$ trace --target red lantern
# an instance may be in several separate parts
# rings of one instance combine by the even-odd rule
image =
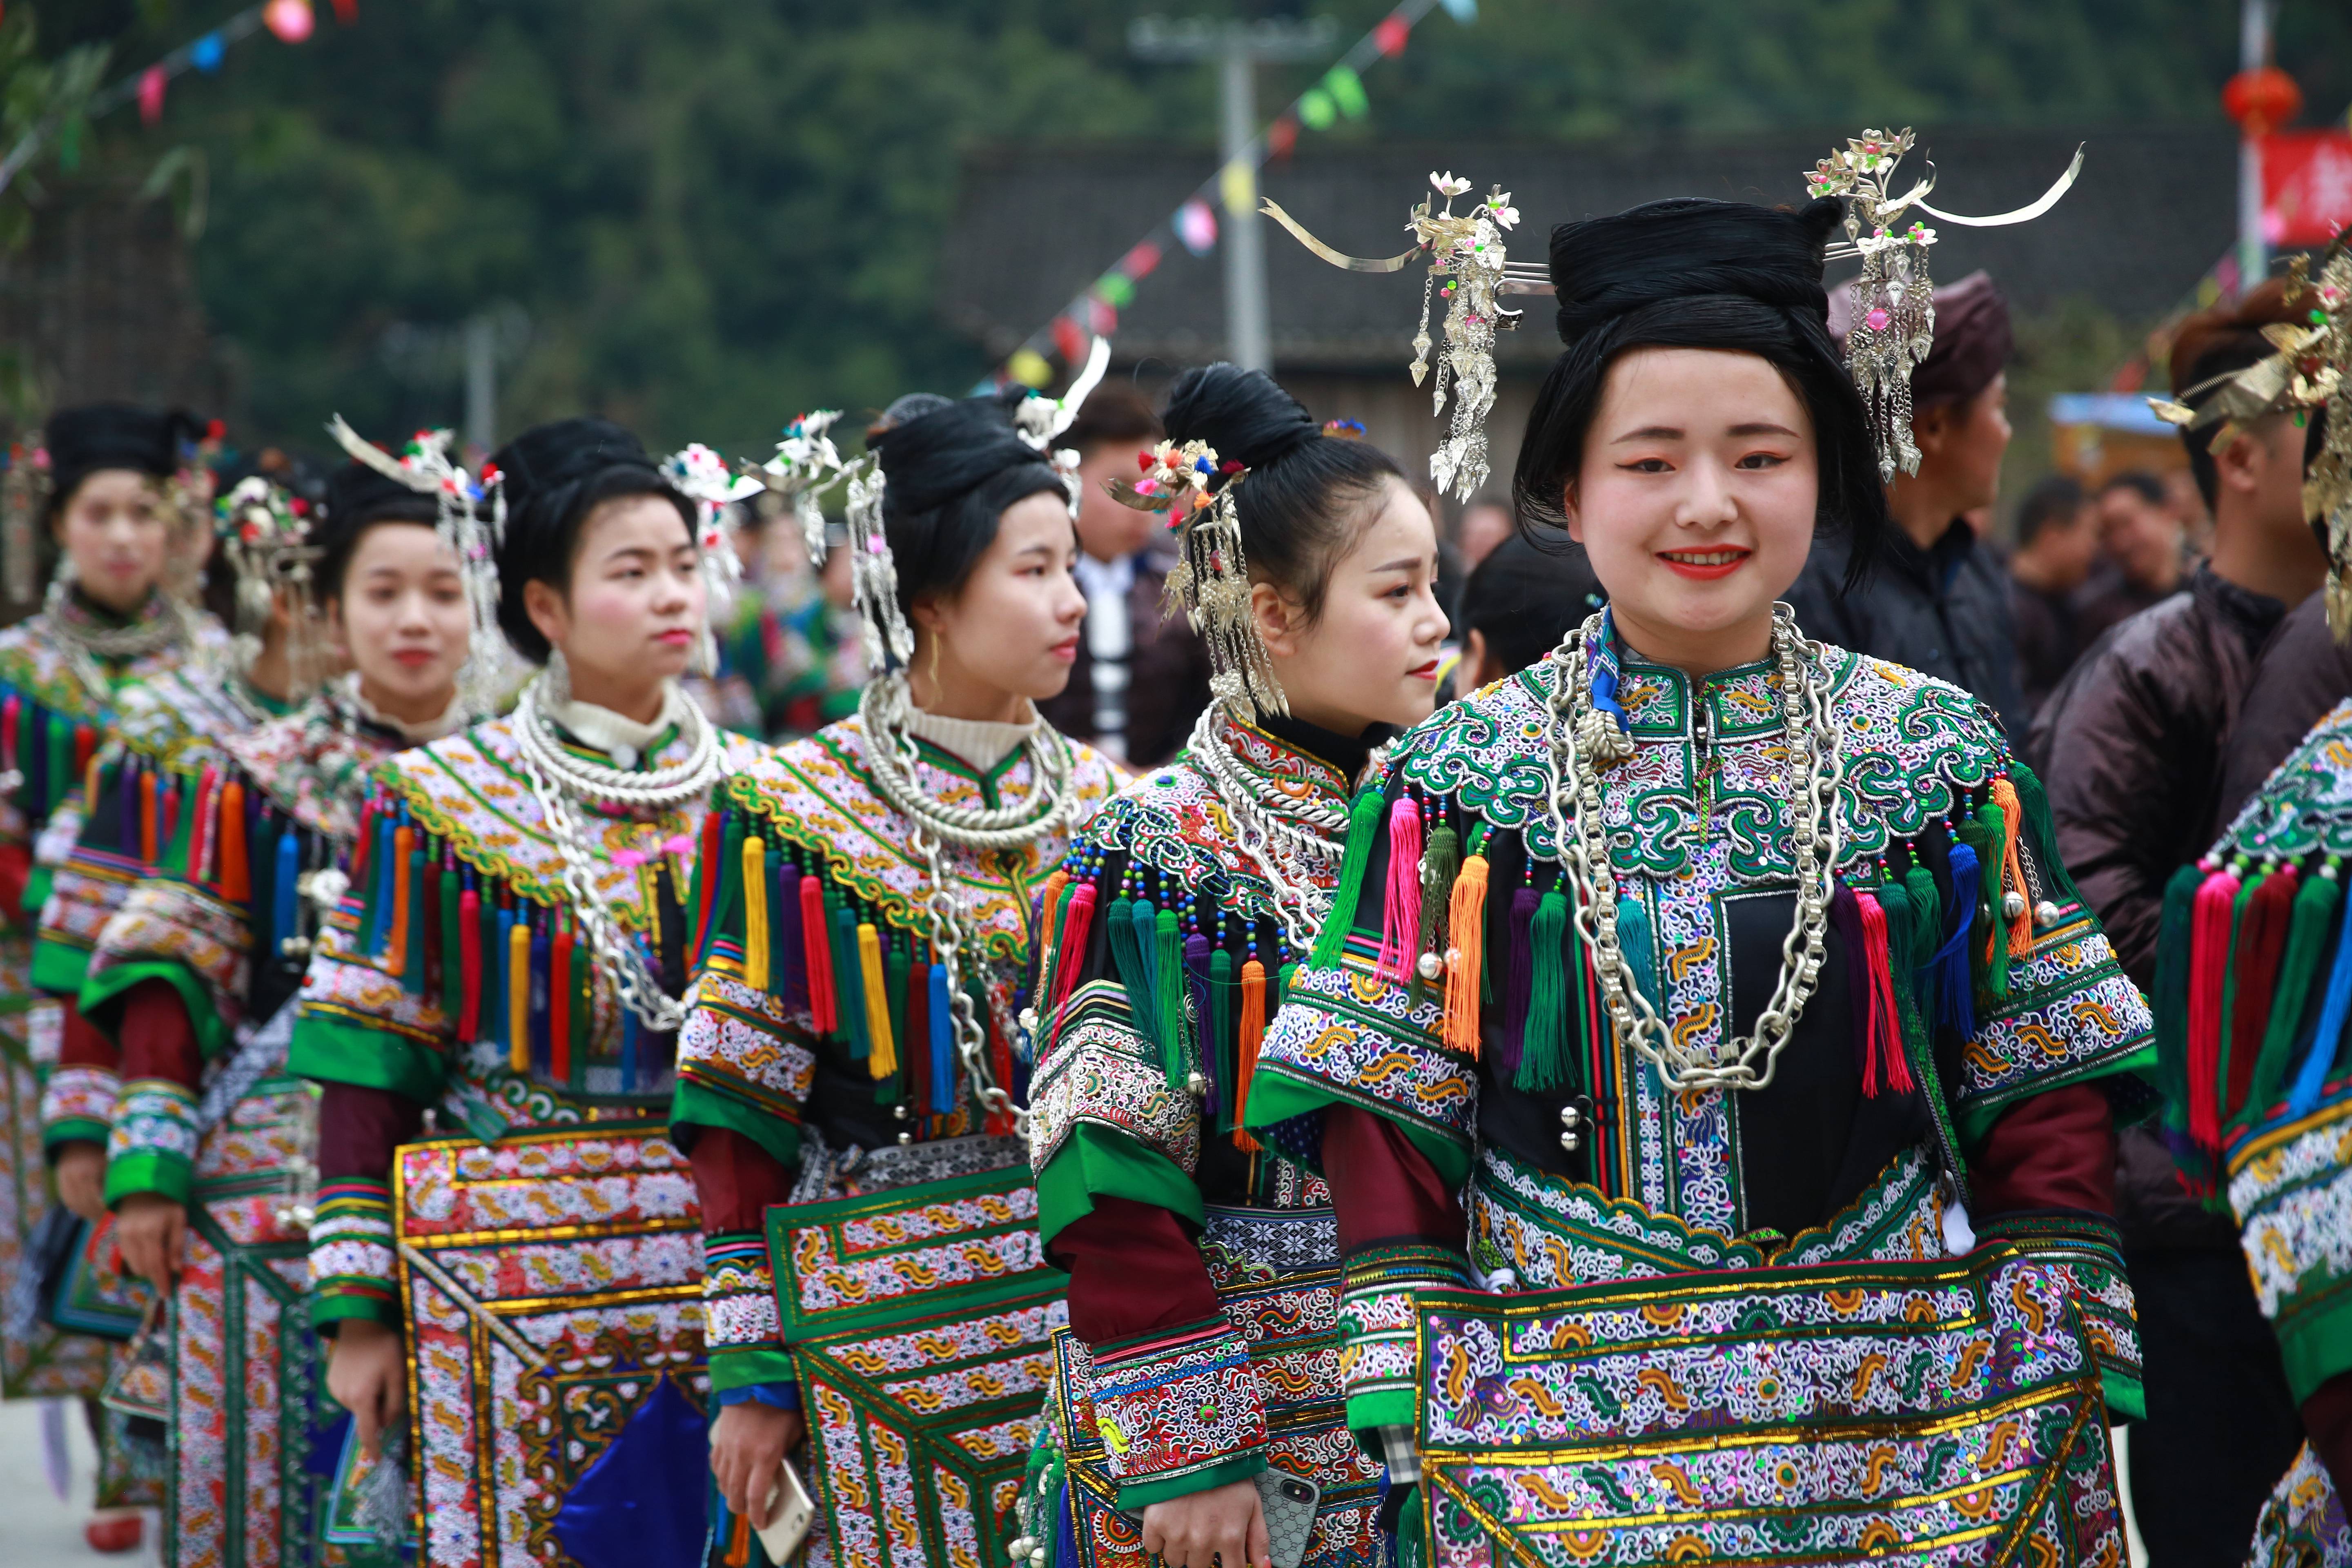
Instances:
[[[2303,97],[2292,76],[2275,67],[2267,65],[2236,73],[2226,85],[2221,95],[2223,107],[2246,136],[2258,136],[2292,122],[2301,110]]]

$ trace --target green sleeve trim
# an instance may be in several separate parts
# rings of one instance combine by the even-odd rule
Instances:
[[[308,1012],[298,1019],[289,1050],[288,1073],[320,1082],[390,1090],[419,1103],[433,1104],[442,1096],[446,1067],[436,1053],[415,1046],[391,1032]]]
[[[189,1203],[193,1185],[193,1163],[181,1156],[152,1151],[133,1151],[115,1155],[108,1161],[102,1199],[110,1209],[131,1195],[144,1194],[162,1196],[184,1206]]]
[[[1128,1136],[1107,1127],[1080,1122],[1038,1176],[1040,1235],[1048,1245],[1064,1227],[1092,1212],[1096,1198],[1119,1197],[1170,1210],[1197,1227],[1206,1223],[1199,1185],[1166,1158]]]
[[[1346,1420],[1350,1430],[1363,1437],[1384,1426],[1412,1427],[1415,1418],[1415,1393],[1412,1389],[1388,1388],[1349,1395],[1346,1402]]]
[[[2338,1289],[2333,1296],[2313,1300],[2295,1299],[2286,1303],[2286,1312],[2274,1321],[2288,1384],[2298,1405],[2314,1394],[2324,1383],[2352,1369],[2352,1291]]]
[[[52,937],[44,937],[37,940],[27,983],[37,992],[62,997],[78,997],[89,967],[90,952]]]
[[[43,1129],[43,1148],[52,1163],[62,1154],[64,1145],[74,1142],[89,1142],[103,1150],[111,1132],[110,1124],[95,1118],[63,1118]]]
[[[2141,1381],[2110,1368],[2103,1371],[2103,1386],[2105,1398],[2111,1418],[2146,1420],[2147,1405],[2144,1387]]]
[[[1236,1455],[1202,1468],[1171,1477],[1120,1483],[1116,1505],[1121,1511],[1132,1513],[1160,1501],[1193,1494],[1255,1477],[1266,1468],[1267,1460],[1264,1449],[1255,1449],[1244,1454]]]
[[[152,979],[169,983],[179,994],[193,1026],[204,1060],[218,1060],[233,1042],[233,1035],[221,1018],[211,989],[184,963],[173,960],[149,959],[118,963],[85,979],[79,992],[78,1005],[84,1018],[119,1046],[120,1003],[134,986]]]
[[[46,905],[53,889],[54,868],[36,865],[28,876],[22,906],[27,929],[37,929],[40,912]]]
[[[722,1126],[750,1139],[789,1170],[799,1166],[803,1138],[799,1125],[694,1080],[681,1080],[675,1085],[670,1119],[673,1140],[682,1152],[690,1152],[694,1129]]]
[[[1448,1191],[1458,1191],[1469,1179],[1471,1161],[1471,1146],[1438,1130],[1396,1114],[1392,1107],[1347,1095],[1334,1086],[1298,1079],[1277,1068],[1262,1068],[1252,1079],[1247,1108],[1247,1126],[1258,1132],[1286,1121],[1339,1105],[1353,1105],[1390,1120],[1402,1130],[1411,1143],[1430,1162]]]
[[[713,1394],[759,1384],[798,1384],[798,1373],[788,1352],[763,1349],[711,1351],[707,1363],[710,1391]]]
[[[1972,1157],[2002,1113],[2027,1098],[2056,1089],[2129,1074],[2153,1084],[2158,1060],[2156,1045],[2151,1041],[2126,1055],[2095,1063],[2080,1074],[2055,1080],[2038,1080],[2021,1087],[2018,1094],[1975,1100],[1960,1107],[1955,1119],[1964,1152]]]
[[[332,1338],[333,1329],[342,1321],[356,1320],[371,1321],[398,1331],[404,1326],[399,1302],[388,1297],[352,1292],[330,1291],[312,1293],[310,1299],[310,1321],[313,1330]]]

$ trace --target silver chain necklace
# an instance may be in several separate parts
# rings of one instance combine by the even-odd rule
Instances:
[[[962,976],[967,919],[945,863],[949,844],[977,853],[1019,851],[1063,827],[1075,809],[1074,763],[1066,740],[1043,721],[1026,743],[1036,787],[1028,800],[1005,807],[976,808],[941,804],[921,789],[916,772],[920,755],[907,723],[912,704],[902,673],[870,680],[860,698],[860,718],[869,742],[865,750],[868,775],[878,795],[910,825],[909,846],[925,862],[928,884],[920,905],[929,922],[932,951],[946,973],[951,1025],[960,1058],[984,1112],[1009,1115],[1017,1136],[1027,1138],[1029,1114],[997,1080],[986,1057],[986,1035]]]
[[[1771,1082],[1777,1061],[1818,984],[1842,837],[1837,801],[1843,780],[1842,737],[1829,703],[1832,677],[1819,644],[1800,637],[1789,605],[1774,605],[1772,642],[1790,771],[1801,782],[1790,838],[1797,881],[1797,912],[1781,947],[1782,963],[1774,991],[1752,1034],[1704,1051],[1681,1047],[1629,972],[1619,937],[1618,883],[1603,823],[1601,767],[1633,755],[1633,740],[1592,703],[1590,648],[1602,637],[1602,616],[1595,614],[1553,652],[1552,723],[1549,727],[1549,813],[1572,893],[1573,919],[1590,951],[1615,1037],[1658,1070],[1670,1089],[1762,1089]]]
[[[597,883],[593,868],[598,848],[585,843],[569,805],[573,800],[661,811],[677,808],[709,793],[719,777],[723,754],[713,726],[689,699],[683,727],[694,732],[688,758],[680,763],[638,774],[579,759],[563,751],[538,706],[536,679],[520,693],[511,721],[522,770],[539,803],[546,830],[558,847],[563,862],[562,885],[599,966],[613,976],[620,1002],[655,1033],[673,1033],[684,1026],[688,1004],[667,994],[639,942],[625,931]]]
[[[1297,799],[1278,791],[1251,772],[1225,742],[1226,700],[1213,700],[1196,721],[1188,744],[1189,758],[1204,773],[1234,823],[1236,847],[1257,868],[1273,893],[1274,911],[1290,945],[1302,952],[1310,946],[1330,910],[1333,893],[1312,884],[1307,868],[1318,866],[1335,870],[1343,855],[1349,819],[1346,806],[1326,799]]]
[[[193,629],[187,609],[169,595],[160,595],[161,606],[156,615],[122,627],[105,627],[91,623],[71,605],[69,581],[62,575],[52,579],[45,596],[44,610],[48,626],[56,634],[69,669],[96,707],[103,710],[112,700],[114,688],[98,660],[125,661],[193,641]]]

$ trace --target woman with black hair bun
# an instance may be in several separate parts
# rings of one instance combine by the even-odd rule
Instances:
[[[687,987],[692,879],[713,790],[758,748],[719,730],[679,685],[708,643],[716,510],[734,495],[714,455],[697,447],[658,464],[631,432],[604,420],[574,417],[529,429],[491,457],[478,510],[467,475],[436,462],[470,631],[458,690],[485,704],[500,684],[506,645],[541,668],[504,718],[487,718],[383,762],[359,810],[347,887],[312,955],[289,1049],[289,1070],[321,1085],[316,1196],[309,1223],[311,1323],[331,1342],[326,1384],[353,1419],[343,1473],[409,1477],[434,1489],[360,1510],[397,1522],[421,1510],[426,1561],[496,1562],[550,1527],[573,1556],[602,1517],[591,1452],[564,1436],[573,1403],[635,1390],[615,1419],[662,1444],[673,1422],[692,1418],[702,1341],[676,1300],[696,1288],[698,1262],[673,1233],[693,1221],[690,1193],[661,1127]],[[448,1239],[488,1231],[499,1239],[484,1254]],[[626,1474],[625,1453],[600,1472],[608,1483]],[[423,1137],[427,1107],[437,1107],[439,1137]],[[385,1452],[399,1469],[358,1465]]]
[[[433,476],[415,450],[404,465],[371,447],[330,478],[323,507],[301,510],[257,479],[241,482],[222,505],[226,542],[247,584],[240,599],[268,622],[249,678],[265,689],[272,664],[314,677],[331,658],[352,667],[292,711],[248,729],[227,721],[107,785],[132,806],[95,815],[115,855],[142,867],[97,934],[79,994],[79,1016],[120,1050],[121,1087],[94,1129],[103,1138],[102,1195],[126,1268],[172,1301],[160,1351],[175,1372],[164,1416],[172,1431],[163,1560],[179,1563],[221,1552],[226,1540],[283,1540],[289,1565],[317,1561],[317,1531],[284,1529],[278,1412],[250,1404],[255,1387],[314,1390],[296,1405],[307,1428],[328,1426],[341,1412],[325,1398],[308,1324],[287,1321],[281,1292],[247,1286],[304,1245],[299,1214],[314,1201],[318,1131],[313,1097],[286,1071],[288,1044],[309,952],[347,871],[373,771],[395,752],[440,738],[465,721],[457,679],[468,652],[468,616],[457,552],[437,532]],[[291,1499],[296,1518],[317,1518],[320,1498]],[[139,695],[162,700],[170,682],[157,681]],[[224,1332],[233,1301],[242,1332]]]
[[[1077,546],[1071,491],[1050,447],[1074,405],[1014,392],[956,401],[919,394],[894,404],[868,435],[872,457],[843,464],[820,415],[794,423],[769,471],[824,555],[823,498],[837,490],[845,500],[853,583],[870,670],[856,712],[733,773],[706,834],[707,912],[697,943],[697,1005],[682,1040],[671,1136],[692,1158],[704,1228],[719,1543],[744,1562],[750,1529],[768,1525],[782,1456],[807,1435],[821,1527],[838,1543],[921,1536],[926,1561],[1003,1561],[991,1496],[1017,1475],[1021,1451],[1001,1425],[1032,1415],[1052,1289],[1036,1259],[1023,1138],[1022,983],[1059,888],[1047,875],[1121,778],[1108,760],[1054,731],[1034,709],[1067,683],[1086,605],[1071,573]],[[925,1238],[884,1283],[829,1239],[854,1218],[856,1234]],[[824,1371],[826,1334],[847,1333],[849,1362],[891,1372],[853,1401]],[[929,1443],[985,1467],[966,1482],[934,1481]],[[928,1368],[975,1393],[946,1403],[971,1429],[948,1435]],[[915,1487],[940,1501],[921,1510],[905,1500]]]
[[[1139,1547],[1175,1568],[1269,1560],[1270,1527],[1298,1521],[1300,1482],[1320,1493],[1307,1565],[1379,1562],[1379,1469],[1349,1443],[1325,1349],[1336,1330],[1339,1250],[1325,1183],[1271,1155],[1244,1130],[1260,1040],[1334,903],[1351,792],[1373,746],[1431,713],[1447,620],[1434,595],[1438,541],[1430,516],[1392,460],[1344,426],[1320,426],[1265,374],[1220,363],[1178,377],[1163,411],[1168,439],[1114,495],[1168,519],[1183,556],[1171,592],[1211,649],[1213,700],[1176,762],[1128,785],[1072,845],[1032,993],[1037,1041],[1031,1151],[1047,1256],[1069,1273],[1069,1321],[1040,1454],[1051,1484],[1024,1491],[1024,1528],[1057,1568],[1128,1559]]]
[[[1780,600],[1822,533],[1840,532],[1860,571],[1886,527],[1871,415],[1830,344],[1822,273],[1843,204],[1827,196],[1793,210],[1678,198],[1558,227],[1549,256],[1563,349],[1536,401],[1515,476],[1519,517],[1559,525],[1584,546],[1607,603],[1538,664],[1447,708],[1389,749],[1354,807],[1335,911],[1268,1029],[1246,1100],[1245,1129],[1329,1183],[1346,1272],[1339,1363],[1349,1426],[1389,1460],[1389,1511],[1438,1564],[1553,1554],[1783,1563],[1941,1555],[1964,1514],[2015,1531],[2053,1563],[2116,1561],[2122,1545],[2106,1423],[2140,1406],[2133,1310],[2110,1217],[2116,1116],[2144,1103],[2150,1016],[2055,854],[2040,785],[2010,754],[1998,718],[1957,688],[1804,637]],[[1890,287],[1911,284],[1926,242],[1913,232],[1869,240]],[[1872,319],[1907,333],[1901,289]],[[1903,406],[1899,383],[1873,382],[1880,409]],[[1879,171],[1885,148],[1855,142],[1857,166]]]

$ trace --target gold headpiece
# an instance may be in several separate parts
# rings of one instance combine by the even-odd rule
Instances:
[[[2270,323],[2259,329],[2276,352],[2255,363],[2184,390],[2172,398],[2149,397],[2149,405],[2161,419],[2189,430],[2213,428],[2208,449],[2225,447],[2245,426],[2271,414],[2292,411],[2302,426],[2314,410],[2326,410],[2326,441],[2304,477],[2303,505],[2306,519],[2323,521],[2329,564],[2326,605],[2329,626],[2339,642],[2352,636],[2352,228],[2334,240],[2322,258],[2317,280],[2311,279],[2307,256],[2290,262],[2285,297],[2290,304],[2308,306],[2305,322]],[[2192,407],[2179,398],[2209,393],[2198,406]]]
[[[1140,475],[1135,479],[1113,479],[1107,487],[1115,499],[1137,510],[1163,514],[1180,542],[1180,562],[1165,581],[1164,597],[1167,610],[1181,609],[1211,652],[1213,696],[1261,714],[1288,715],[1287,702],[1256,626],[1234,496],[1248,471],[1238,460],[1220,460],[1214,448],[1197,439],[1180,446],[1165,440],[1139,458]]]
[[[1451,382],[1455,400],[1448,437],[1431,458],[1430,472],[1436,488],[1467,500],[1483,487],[1491,471],[1485,422],[1494,405],[1496,384],[1494,353],[1496,331],[1517,328],[1522,312],[1499,307],[1496,297],[1508,292],[1549,292],[1548,278],[1539,267],[1510,265],[1503,235],[1519,221],[1509,195],[1494,186],[1489,196],[1461,216],[1451,213],[1452,199],[1469,191],[1471,181],[1433,171],[1429,181],[1445,204],[1434,212],[1427,196],[1411,211],[1405,226],[1417,241],[1412,248],[1390,258],[1365,260],[1339,251],[1318,239],[1270,199],[1260,207],[1319,258],[1345,270],[1373,274],[1397,272],[1426,252],[1430,263],[1410,374],[1418,386],[1428,374],[1430,303],[1442,276],[1448,306],[1442,326],[1445,350],[1437,363],[1433,412],[1444,413]]]

